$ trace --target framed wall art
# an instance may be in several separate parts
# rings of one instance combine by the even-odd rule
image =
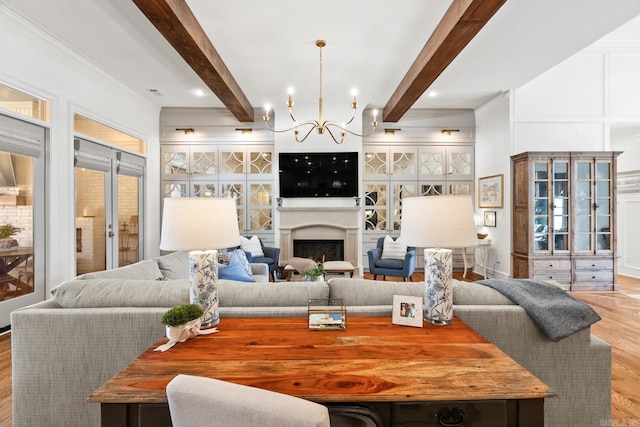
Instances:
[[[487,227],[496,227],[496,212],[494,211],[485,211],[484,214],[484,226]]]
[[[503,183],[504,175],[502,174],[484,177],[478,179],[478,204],[479,208],[503,208],[503,197],[504,187]]]

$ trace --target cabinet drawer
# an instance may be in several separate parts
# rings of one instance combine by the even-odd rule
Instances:
[[[532,276],[533,279],[542,281],[549,280],[554,280],[561,284],[571,284],[571,276],[570,272],[556,272],[550,271],[548,272],[535,272]]]
[[[478,427],[494,427],[507,426],[507,405],[506,401],[501,401],[466,401],[417,403],[413,404],[409,403],[398,403],[395,405],[396,413],[396,427],[438,427],[445,424],[449,421],[449,425],[459,425]],[[453,418],[443,418],[444,424],[439,422],[437,413],[444,417],[448,415]],[[454,420],[459,412],[463,414],[459,424]]]
[[[613,282],[613,270],[604,270],[582,271],[576,270],[575,275],[575,279],[576,283],[587,282]]]
[[[613,270],[613,260],[609,259],[575,259],[575,270]]]
[[[567,259],[560,260],[556,259],[542,259],[538,260],[532,260],[532,266],[535,271],[550,271],[563,270],[570,271],[571,267],[571,261]]]

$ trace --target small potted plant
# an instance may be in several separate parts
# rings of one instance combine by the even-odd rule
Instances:
[[[315,266],[305,272],[305,280],[314,282],[316,281],[320,281],[324,280],[324,275],[325,273],[323,263],[319,262],[315,265]]]
[[[196,304],[184,304],[173,307],[164,314],[161,321],[166,327],[166,334],[169,341],[182,342],[197,335],[200,327],[200,323],[203,312],[202,308]]]
[[[18,246],[17,240],[11,237],[23,230],[18,227],[16,227],[11,224],[5,224],[0,227],[0,250],[8,250]]]

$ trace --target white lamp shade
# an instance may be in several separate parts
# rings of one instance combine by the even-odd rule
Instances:
[[[477,237],[474,219],[474,212],[471,198],[467,196],[424,196],[406,198],[402,200],[401,234],[398,240],[404,244],[416,247],[462,248],[477,245]]]
[[[165,198],[164,203],[160,249],[169,251],[218,249],[236,246],[240,245],[240,238],[235,199],[231,198]]]

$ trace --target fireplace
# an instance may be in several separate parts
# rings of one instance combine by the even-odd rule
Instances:
[[[325,243],[330,242],[340,242],[340,248],[336,250],[335,258],[333,254],[334,249],[331,249],[331,257],[328,248],[317,252],[313,248],[310,257],[322,259],[322,255],[325,255],[325,260],[342,260],[350,262],[356,267],[360,265],[358,232],[359,228],[358,220],[361,207],[278,207],[279,212],[281,259],[286,260],[294,256],[296,241],[312,241]]]
[[[297,239],[293,241],[293,253],[294,257],[311,258],[317,262],[332,261],[344,261],[344,240],[307,239]]]

